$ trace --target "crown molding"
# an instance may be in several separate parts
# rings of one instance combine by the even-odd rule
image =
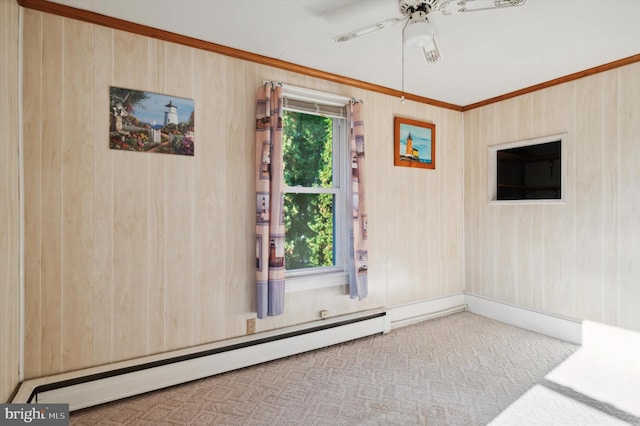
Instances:
[[[18,4],[23,7],[89,23],[183,45],[232,57],[297,73],[308,76],[400,98],[403,94],[405,99],[457,111],[462,111],[462,106],[423,97],[378,85],[311,68],[245,51],[151,27],[56,3],[45,0],[17,0]]]
[[[461,106],[404,92],[386,87],[292,63],[198,39],[151,27],[56,3],[46,0],[16,0],[20,6],[31,9],[110,28],[187,46],[292,72],[390,96],[399,98],[403,96],[408,100],[461,112],[467,111],[547,88],[572,81],[592,75],[635,63],[640,62],[640,54],[635,55],[581,71],[468,105]]]
[[[589,76],[635,63],[640,62],[640,53],[632,56],[581,71],[562,77],[528,87],[492,98],[462,107],[462,112],[467,111],[484,106],[502,101],[557,85],[580,79]]]

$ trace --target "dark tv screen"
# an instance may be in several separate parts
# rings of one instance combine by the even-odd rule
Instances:
[[[561,181],[561,141],[556,141],[501,150],[497,150],[497,200],[524,200],[561,199],[562,194]]]

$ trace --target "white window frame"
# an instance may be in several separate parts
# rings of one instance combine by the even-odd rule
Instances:
[[[284,187],[284,193],[309,193],[314,194],[329,193],[334,195],[334,206],[335,236],[334,244],[335,252],[335,265],[328,267],[309,268],[286,271],[285,279],[286,283],[285,288],[286,293],[311,290],[348,284],[348,272],[347,268],[348,256],[348,211],[348,186],[350,182],[350,149],[347,118],[318,113],[316,115],[333,117],[333,165],[334,187],[330,188]],[[286,99],[294,99],[321,105],[345,107],[350,102],[351,98],[289,85],[282,85],[282,93],[285,100],[284,110],[295,111],[314,115],[313,112],[299,110],[287,107]]]
[[[487,173],[488,179],[488,193],[489,197],[488,202],[491,205],[512,205],[535,204],[562,204],[566,203],[568,188],[566,174],[567,174],[567,133],[561,133],[537,138],[490,146],[488,148],[488,169]],[[511,200],[497,200],[497,152],[503,150],[541,144],[560,141],[561,145],[561,199],[533,199]]]

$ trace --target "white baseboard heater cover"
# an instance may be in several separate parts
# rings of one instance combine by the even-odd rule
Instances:
[[[234,339],[227,341],[150,356],[137,360],[120,362],[99,367],[28,380],[21,384],[11,402],[16,403],[68,403],[70,411],[89,407],[242,368],[364,337],[388,332],[393,329],[437,317],[466,310],[500,321],[571,342],[580,343],[581,322],[551,315],[471,294],[461,293],[383,310],[377,310],[352,314]]]
[[[13,402],[44,403],[68,403],[70,411],[77,410],[195,380],[281,358],[384,332],[385,328],[385,312],[376,312],[359,317],[323,324],[313,327],[279,334],[221,347],[95,373],[76,372],[74,377],[68,373],[61,376],[61,380],[56,380],[56,376],[49,377],[42,383],[37,380],[27,381],[22,384]]]

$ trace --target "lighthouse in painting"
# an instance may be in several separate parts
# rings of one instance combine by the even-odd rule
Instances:
[[[407,137],[406,140],[406,155],[408,156],[412,156],[413,154],[413,149],[412,145],[413,139],[411,135],[411,132],[409,132]]]
[[[171,99],[169,103],[170,104],[165,105],[166,110],[164,114],[164,126],[166,126],[171,123],[178,124],[178,121],[177,106],[173,105]]]
[[[420,161],[419,154],[419,150],[413,147],[413,138],[411,134],[411,132],[409,132],[406,139],[406,146],[405,153],[403,156],[401,153],[401,158],[405,159],[406,160],[416,161]]]

